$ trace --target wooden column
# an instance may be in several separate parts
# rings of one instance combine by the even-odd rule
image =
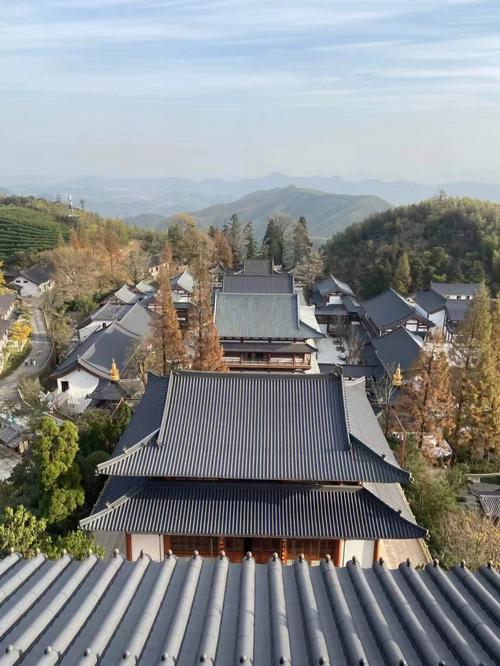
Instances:
[[[126,533],[125,535],[126,555],[126,559],[130,561],[132,560],[132,536],[130,533]]]
[[[377,539],[374,541],[373,560],[375,562],[379,561],[381,549],[380,548],[380,541],[381,540]]]
[[[168,551],[173,549],[172,548],[172,540],[170,535],[163,535],[163,543],[164,559],[166,556]]]
[[[218,539],[218,549],[220,554],[220,551],[224,551],[225,550],[224,545],[224,537],[220,536]]]
[[[288,549],[287,548],[287,540],[285,539],[281,539],[280,542],[280,557],[282,564],[286,564],[287,562]]]
[[[342,558],[344,546],[344,539],[336,539],[335,542],[335,551],[333,555],[333,562],[336,567],[342,567]]]

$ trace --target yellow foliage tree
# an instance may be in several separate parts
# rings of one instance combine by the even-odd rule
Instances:
[[[16,345],[18,349],[22,349],[31,335],[32,331],[31,325],[26,320],[20,319],[14,323],[11,329],[10,334],[10,338]]]

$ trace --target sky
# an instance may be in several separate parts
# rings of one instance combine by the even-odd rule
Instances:
[[[338,175],[349,178],[410,179],[428,183],[464,179],[500,182],[500,0],[243,0],[0,0],[0,186],[21,178],[63,179],[90,175],[113,177],[179,176],[199,179],[215,177],[234,178],[261,176],[276,169],[291,175]]]

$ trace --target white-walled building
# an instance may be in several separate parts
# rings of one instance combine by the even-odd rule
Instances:
[[[436,328],[444,332],[449,340],[452,337],[457,325],[464,319],[476,292],[481,286],[477,283],[441,283],[431,282],[429,290],[417,292],[413,299],[416,311],[434,323]]]
[[[47,264],[37,264],[22,272],[9,283],[10,286],[18,290],[20,294],[23,298],[30,298],[38,296],[46,292],[54,286],[53,271],[51,267]]]

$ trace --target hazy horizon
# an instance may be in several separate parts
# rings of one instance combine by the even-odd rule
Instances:
[[[500,182],[500,160],[494,146],[500,146],[500,13],[497,0],[421,0],[417,3],[385,0],[285,2],[202,0],[19,0],[3,7],[0,22],[0,122],[3,130],[0,157],[0,186],[35,179],[51,182],[83,177],[130,178],[166,177],[239,179],[261,177],[275,171],[295,176],[339,176],[347,180],[406,180],[425,184],[466,180],[489,183]]]

